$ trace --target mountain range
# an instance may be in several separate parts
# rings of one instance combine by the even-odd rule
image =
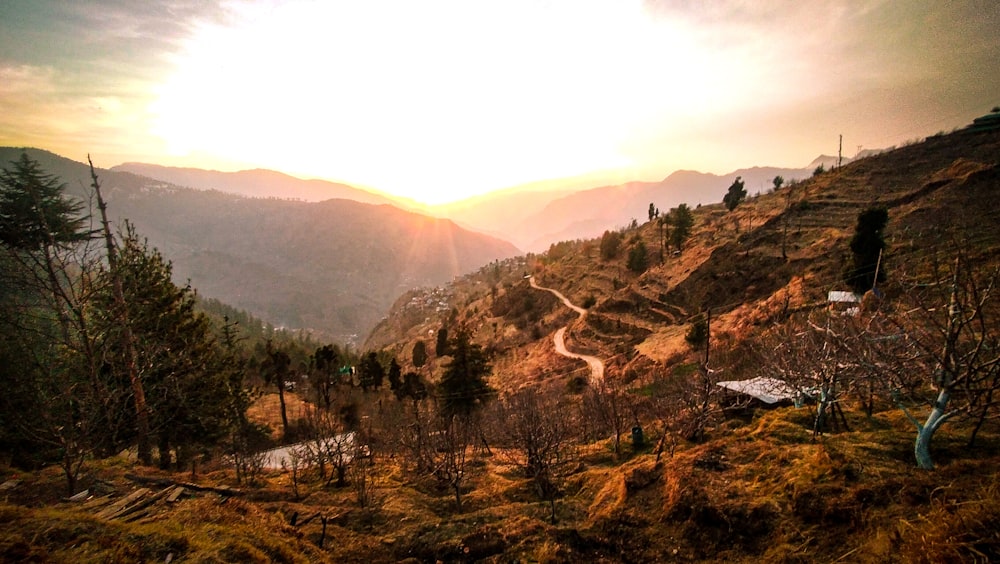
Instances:
[[[316,202],[271,198],[251,198],[215,190],[196,190],[124,171],[97,169],[113,220],[129,219],[149,242],[172,261],[176,283],[189,282],[203,296],[219,299],[278,326],[313,329],[324,337],[347,343],[364,334],[382,317],[398,295],[410,288],[445,283],[488,262],[517,254],[519,249],[504,241],[460,228],[450,220],[425,216],[386,204],[375,205],[346,199],[332,199]],[[88,166],[45,151],[0,147],[0,163],[15,161],[23,151],[66,184],[68,195],[90,202],[90,179]]]
[[[112,171],[133,173],[180,186],[204,190],[213,190],[259,198],[287,198],[315,202],[333,198],[343,198],[371,204],[387,204],[424,214],[451,219],[463,227],[509,241],[522,250],[540,253],[556,242],[598,236],[605,230],[628,225],[632,219],[644,220],[651,202],[664,212],[684,202],[692,207],[719,201],[736,177],[742,177],[750,194],[770,189],[774,176],[781,175],[786,181],[807,178],[820,163],[829,168],[838,158],[822,155],[804,168],[753,167],[736,170],[724,175],[684,170],[675,172],[659,181],[637,181],[594,187],[581,180],[559,183],[550,188],[515,187],[440,206],[427,206],[411,200],[323,180],[305,180],[274,171],[261,169],[229,172],[163,166],[143,163],[127,163],[112,167]]]
[[[592,238],[646,217],[650,202],[664,213],[683,202],[693,207],[719,201],[735,178],[741,176],[750,194],[769,191],[776,175],[790,181],[811,176],[815,164],[835,157],[820,156],[806,168],[757,167],[740,169],[724,175],[682,170],[654,182],[637,181],[586,189],[583,180],[509,189],[434,208],[409,200],[325,180],[308,180],[265,169],[225,172],[130,162],[98,171],[114,216],[131,220],[173,263],[177,282],[189,281],[202,295],[222,300],[279,326],[310,329],[347,342],[367,333],[390,307],[397,296],[414,287],[441,284],[492,261],[524,252],[543,252],[556,242]],[[34,148],[28,151],[45,169],[68,183],[70,194],[88,199],[89,174],[86,165]],[[22,149],[0,148],[1,162],[15,161]]]
[[[226,172],[193,168],[171,167],[153,164],[131,162],[111,167],[111,171],[130,173],[167,182],[174,185],[202,190],[214,190],[251,197],[292,199],[315,202],[331,199],[348,199],[363,203],[399,205],[398,200],[349,185],[316,179],[300,179],[274,170],[260,169]]]

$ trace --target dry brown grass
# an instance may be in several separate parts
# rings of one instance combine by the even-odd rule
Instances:
[[[62,479],[55,471],[21,476],[25,484],[9,493],[23,496],[0,505],[0,560],[104,562],[163,561],[170,552],[184,561],[253,562],[446,561],[657,561],[662,560],[755,562],[866,561],[968,561],[982,555],[998,557],[997,527],[1000,503],[998,431],[991,426],[981,438],[984,449],[967,454],[960,449],[968,429],[944,428],[936,449],[942,467],[931,473],[913,469],[910,422],[893,410],[868,420],[860,413],[847,412],[853,430],[811,439],[809,410],[789,408],[758,413],[750,422],[733,421],[713,431],[705,444],[682,444],[658,463],[652,454],[634,453],[615,463],[606,440],[583,446],[579,453],[580,464],[561,473],[556,525],[548,522],[548,506],[538,500],[527,477],[499,450],[492,456],[472,455],[462,512],[455,513],[452,494],[429,477],[413,476],[392,459],[380,459],[375,471],[379,504],[373,511],[359,509],[352,489],[325,488],[313,480],[301,485],[301,499],[293,499],[288,474],[272,473],[244,499],[198,494],[174,504],[164,504],[135,523],[101,521],[75,504],[46,501],[39,495],[30,506],[25,490],[44,492]],[[122,477],[133,465],[124,459],[90,467],[85,481],[99,479],[121,493],[134,486]],[[318,546],[323,525],[318,518],[297,527],[289,523],[295,513],[299,522],[318,513],[329,517],[323,549]],[[198,476],[200,483],[226,483],[231,477],[227,471]]]

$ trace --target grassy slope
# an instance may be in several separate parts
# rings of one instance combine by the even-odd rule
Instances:
[[[891,411],[869,419],[850,414],[852,430],[812,442],[807,412],[790,408],[760,414],[751,422],[731,421],[704,445],[681,444],[658,463],[649,451],[627,452],[616,462],[604,442],[582,448],[579,465],[561,477],[563,496],[557,503],[558,524],[549,524],[546,506],[537,501],[528,483],[500,452],[474,458],[462,513],[454,513],[452,496],[429,479],[413,479],[390,460],[378,466],[380,508],[372,513],[358,509],[351,489],[324,489],[314,482],[302,486],[295,502],[288,475],[274,474],[247,498],[222,501],[213,494],[200,494],[173,504],[159,504],[153,512],[134,522],[103,521],[78,503],[58,502],[45,493],[62,485],[53,471],[20,477],[25,481],[0,507],[0,555],[5,561],[98,562],[164,561],[168,553],[189,562],[242,562],[447,561],[663,561],[813,562],[838,560],[868,562],[957,561],[979,554],[1000,555],[1000,497],[996,432],[989,432],[975,452],[965,452],[960,429],[948,429],[938,438],[937,451],[946,463],[934,473],[915,470],[910,458],[909,423]],[[90,477],[123,494],[132,486],[122,477],[128,466],[121,462],[92,469]],[[330,516],[324,549],[317,546],[322,529],[319,519],[295,528],[288,521],[296,513],[300,521],[317,512]],[[226,482],[229,477],[212,471],[197,478],[202,483]]]
[[[779,561],[937,562],[1000,558],[1000,491],[998,485],[1000,435],[994,421],[980,434],[978,449],[966,451],[967,429],[948,425],[935,438],[936,471],[917,471],[912,464],[912,425],[892,409],[869,418],[848,410],[850,430],[811,440],[809,411],[786,408],[728,421],[701,444],[678,443],[658,462],[648,448],[615,460],[606,441],[581,446],[580,463],[559,476],[564,494],[557,504],[558,523],[552,526],[528,483],[502,453],[473,456],[463,511],[455,514],[449,492],[404,471],[399,459],[382,459],[376,469],[380,510],[358,510],[352,491],[303,484],[295,501],[288,475],[275,474],[245,498],[222,503],[214,494],[200,494],[176,504],[163,504],[134,523],[102,522],[77,504],[58,502],[59,476],[51,470],[21,476],[22,486],[2,493],[0,553],[5,560],[70,561],[163,561],[170,552],[186,561],[475,561]],[[746,203],[732,215],[715,205],[697,209],[695,233],[684,252],[638,277],[625,270],[623,260],[599,262],[596,241],[565,244],[537,260],[485,270],[454,285],[447,300],[497,354],[495,386],[511,389],[536,380],[561,388],[580,366],[552,354],[549,333],[570,322],[569,344],[609,358],[609,378],[627,378],[686,357],[683,336],[689,316],[709,304],[714,310],[713,330],[733,342],[780,322],[787,298],[789,309],[818,307],[829,289],[838,288],[846,247],[858,211],[875,203],[890,207],[890,268],[897,271],[933,257],[928,250],[962,232],[981,260],[997,262],[1000,235],[990,204],[995,203],[1000,137],[948,135],[862,161]],[[414,339],[423,338],[434,349],[428,330],[436,329],[447,312],[416,308],[404,322],[390,315],[379,338],[406,358]],[[579,304],[592,295],[597,301],[586,322],[526,287],[526,269]],[[130,465],[122,461],[92,465],[82,483],[123,493],[135,486],[123,477]],[[322,528],[317,519],[296,528],[288,524],[291,514],[331,516],[324,549],[316,547]],[[209,484],[232,483],[230,472],[208,469],[196,479]],[[655,226],[647,225],[625,237],[643,237],[651,250],[657,250]],[[788,218],[788,262],[781,259],[780,234]],[[442,359],[433,358],[426,374],[439,369]]]

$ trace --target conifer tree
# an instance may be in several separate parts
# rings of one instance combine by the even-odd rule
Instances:
[[[728,190],[726,195],[724,196],[723,201],[727,209],[731,212],[741,203],[745,200],[747,193],[744,181],[738,176]]]
[[[877,282],[882,282],[886,280],[884,263],[882,255],[885,245],[882,233],[888,221],[888,211],[884,208],[868,208],[858,216],[854,234],[850,243],[850,248],[852,252],[852,267],[845,275],[845,280],[857,293],[863,293],[873,288]]]
[[[131,223],[123,226],[117,260],[117,274],[120,278],[127,311],[126,319],[135,344],[135,360],[147,399],[151,435],[156,439],[162,468],[171,462],[171,452],[176,450],[178,466],[184,466],[192,451],[198,444],[209,445],[220,441],[227,431],[225,408],[229,389],[221,368],[223,352],[213,335],[211,324],[204,314],[195,311],[195,294],[190,286],[180,287],[172,283],[172,264],[139,237]],[[128,386],[125,376],[128,352],[121,347],[121,316],[112,313],[117,306],[109,284],[103,284],[95,307],[95,327],[102,337],[100,345],[112,376],[122,386]],[[101,276],[112,276],[106,269]]]
[[[682,250],[683,244],[690,236],[694,221],[694,217],[690,209],[687,205],[682,203],[676,208],[672,209],[669,213],[671,228],[670,235],[671,243],[678,251]]]
[[[22,250],[36,250],[41,248],[83,241],[91,235],[83,229],[86,219],[81,214],[84,206],[65,197],[64,192],[65,186],[54,176],[43,172],[39,164],[23,152],[20,159],[10,163],[11,167],[0,171],[0,242],[9,247]]]
[[[443,324],[439,330],[438,329],[435,346],[435,354],[439,357],[449,355],[449,336],[447,326]]]
[[[417,340],[414,344],[412,350],[412,355],[411,353],[413,367],[419,370],[421,368],[425,365],[428,359],[427,354],[426,345],[423,340]]]
[[[369,352],[362,360],[360,368],[359,378],[359,382],[364,392],[366,392],[370,389],[376,389],[381,387],[385,374],[385,370],[379,361],[376,352]]]
[[[494,390],[487,384],[486,379],[492,369],[481,346],[472,342],[469,330],[460,326],[450,344],[452,358],[446,366],[439,385],[440,406],[442,414],[445,418],[460,417],[467,418],[486,402],[494,394]]]

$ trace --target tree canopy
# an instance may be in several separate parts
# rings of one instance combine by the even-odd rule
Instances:
[[[463,417],[469,416],[485,403],[495,393],[487,383],[486,378],[492,370],[485,353],[480,345],[472,342],[469,330],[460,326],[450,344],[452,358],[445,368],[438,389],[442,414],[447,418],[456,416]]]
[[[671,227],[670,236],[671,243],[678,251],[682,250],[683,244],[689,237],[694,224],[694,217],[692,211],[687,205],[682,203],[678,207],[671,210],[669,214]]]
[[[744,182],[740,176],[737,177],[729,188],[726,195],[724,196],[723,201],[727,209],[731,212],[741,203],[745,200],[747,193]]]
[[[859,214],[854,234],[850,242],[850,247],[852,254],[852,266],[845,274],[845,281],[854,291],[862,293],[873,288],[877,282],[882,282],[886,280],[884,263],[881,259],[885,244],[882,233],[888,221],[888,211],[884,208],[875,207],[867,209]]]
[[[605,231],[601,238],[600,249],[600,255],[602,260],[608,261],[617,257],[620,250],[623,238],[621,233],[617,231]]]
[[[22,250],[33,250],[41,247],[83,241],[90,235],[83,229],[86,218],[80,214],[84,208],[80,203],[72,201],[63,194],[65,186],[55,176],[45,173],[37,162],[22,153],[20,160],[10,162],[11,168],[0,171],[0,242],[9,247]]]
[[[649,264],[647,247],[643,241],[639,240],[630,248],[627,261],[627,267],[632,271],[636,273],[644,273],[648,268]]]

